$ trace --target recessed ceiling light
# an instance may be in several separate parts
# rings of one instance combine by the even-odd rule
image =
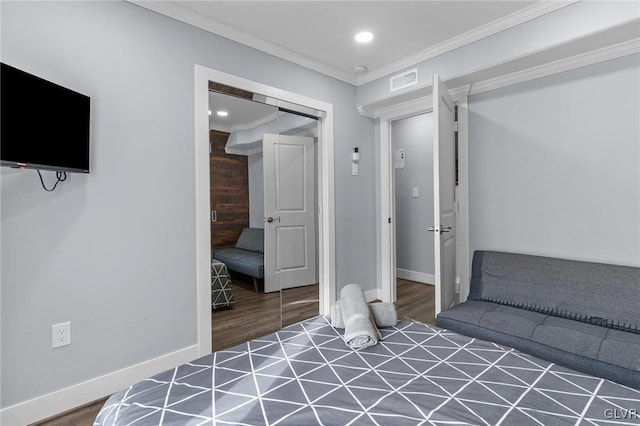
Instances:
[[[221,117],[226,117],[230,114],[228,112],[223,110],[220,110],[216,112],[217,115]]]
[[[355,37],[355,40],[360,43],[367,43],[373,40],[374,37],[372,33],[367,31],[366,31],[358,33]]]

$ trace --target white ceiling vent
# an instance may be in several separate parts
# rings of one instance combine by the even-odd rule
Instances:
[[[414,85],[417,85],[418,81],[418,72],[417,68],[416,68],[390,78],[390,92],[394,92]]]

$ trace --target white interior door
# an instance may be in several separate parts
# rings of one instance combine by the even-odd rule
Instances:
[[[264,284],[265,292],[278,291],[282,289],[317,283],[315,213],[315,173],[314,138],[306,137],[265,134],[263,138],[263,152],[265,199],[265,262],[264,269],[265,279]]]
[[[434,178],[434,225],[431,229],[435,234],[435,315],[451,307],[455,302],[455,244],[456,240],[455,215],[455,107],[453,99],[438,75],[434,73],[433,80],[434,136],[433,140]]]

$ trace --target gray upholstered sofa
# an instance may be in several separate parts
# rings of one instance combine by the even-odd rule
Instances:
[[[222,249],[213,251],[213,258],[223,262],[229,270],[238,272],[253,277],[254,290],[258,291],[258,284],[257,279],[264,279],[264,230],[257,228],[244,228],[236,243],[236,247]]]
[[[467,301],[439,314],[436,320],[437,326],[512,347],[569,368],[605,378],[636,388],[640,388],[640,268],[583,262],[518,254],[486,251],[474,252],[469,297]]]

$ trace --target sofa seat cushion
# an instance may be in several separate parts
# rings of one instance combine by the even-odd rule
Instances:
[[[254,252],[236,248],[228,248],[214,251],[213,257],[218,260],[226,264],[227,268],[230,270],[242,273],[253,277],[260,278],[264,278],[264,254],[259,252]]]
[[[438,319],[444,318],[476,325],[510,335],[525,338],[530,338],[537,326],[543,323],[548,316],[544,314],[511,307],[489,302],[477,301],[468,301],[439,314]]]
[[[442,312],[438,314],[438,318],[449,318],[458,321],[462,321],[466,323],[477,324],[485,313],[492,311],[499,305],[489,302],[468,300],[464,305],[461,304],[457,305],[450,309]]]
[[[640,389],[640,335],[542,314],[489,302],[469,300],[437,315],[436,322],[437,326],[469,336],[509,346],[560,365]]]
[[[548,316],[544,314],[506,306],[498,305],[494,310],[486,313],[477,324],[485,327],[511,335],[524,338],[530,338],[537,326],[543,323]]]
[[[248,251],[252,251],[264,253],[264,229],[256,228],[244,228],[241,233],[236,243],[236,248],[243,249]]]
[[[610,329],[567,319],[550,316],[541,324],[534,329],[531,340],[572,353],[579,354],[589,358],[598,359],[598,353],[602,343]]]
[[[493,302],[601,326],[640,334],[640,292],[637,287],[640,282],[640,268],[551,258],[521,254],[486,251],[476,251],[474,255],[470,294],[469,299]]]
[[[611,364],[623,366],[633,371],[640,372],[640,335],[616,330],[609,330],[606,337],[602,342],[598,355],[598,359]]]

